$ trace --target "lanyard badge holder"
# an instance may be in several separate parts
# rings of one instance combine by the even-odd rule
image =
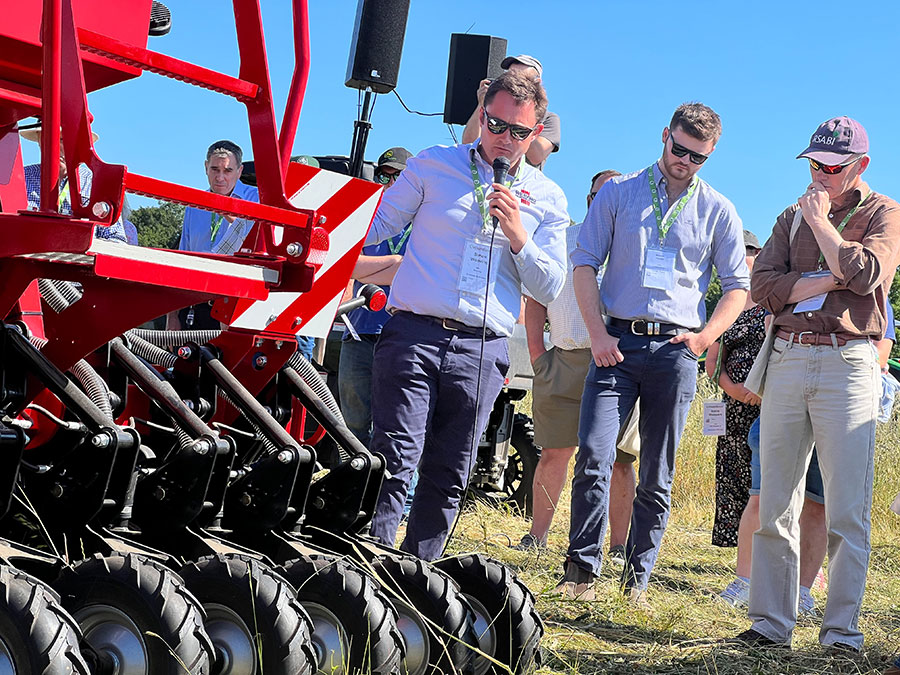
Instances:
[[[703,421],[702,434],[708,436],[721,436],[726,434],[726,404],[721,398],[721,394],[718,382],[721,373],[723,344],[720,340],[715,371],[712,380],[716,390],[715,397],[703,401]]]

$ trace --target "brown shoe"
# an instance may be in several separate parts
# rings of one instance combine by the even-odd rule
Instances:
[[[629,588],[627,595],[627,599],[629,603],[636,608],[650,613],[653,609],[647,598],[647,593],[646,589],[642,590],[635,588]]]
[[[557,594],[569,599],[585,601],[591,601],[595,600],[595,582],[597,577],[589,571],[581,568],[575,563],[571,561],[567,563],[564,575],[552,593]]]

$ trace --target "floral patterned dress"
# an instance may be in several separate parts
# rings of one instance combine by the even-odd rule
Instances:
[[[748,500],[751,483],[750,463],[751,451],[747,443],[747,437],[750,427],[759,414],[759,406],[748,405],[724,395],[726,406],[726,434],[718,437],[716,459],[716,511],[711,543],[716,546],[731,547],[737,546],[739,521]],[[764,309],[757,305],[742,312],[732,326],[722,335],[720,348],[725,350],[721,369],[737,384],[745,381],[765,338]]]

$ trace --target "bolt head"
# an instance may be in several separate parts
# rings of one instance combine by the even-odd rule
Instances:
[[[92,437],[91,442],[94,447],[101,448],[105,448],[109,446],[111,441],[109,437],[105,434],[97,434]]]
[[[355,457],[357,458],[352,459],[350,463],[350,467],[354,470],[362,470],[365,466],[365,460],[359,457]]]
[[[267,357],[263,354],[258,354],[254,359],[254,367],[257,369],[263,369],[267,364]]]
[[[63,487],[58,483],[57,483],[52,486],[51,491],[51,495],[55,498],[59,498],[63,495],[64,491]]]
[[[318,222],[319,225],[324,225],[327,221],[327,217],[323,215],[319,217]]]
[[[243,493],[239,499],[240,504],[244,506],[248,506],[252,503],[252,499],[248,493]]]
[[[293,454],[290,450],[285,450],[280,452],[277,456],[278,461],[284,464],[290,463],[293,458]]]
[[[177,353],[178,357],[182,359],[189,359],[192,354],[191,348],[185,345],[178,348]]]
[[[94,204],[92,208],[92,212],[95,217],[100,218],[104,218],[108,216],[112,209],[110,205],[107,202],[101,201]]]
[[[286,246],[286,253],[291,257],[297,257],[303,253],[303,247],[299,243],[293,242]]]

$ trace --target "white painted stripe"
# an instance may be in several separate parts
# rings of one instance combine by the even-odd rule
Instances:
[[[312,178],[298,189],[288,200],[294,208],[313,210],[317,210],[330,200],[339,190],[352,180],[351,177],[329,171],[319,170]],[[276,245],[280,245],[283,238],[283,227],[274,226],[273,231],[273,239]]]
[[[244,328],[250,330],[263,330],[286,310],[301,294],[294,292],[277,292],[270,292],[268,298],[264,301],[256,301],[238,317],[232,321],[231,325],[236,328]]]
[[[371,221],[380,197],[380,191],[374,194],[365,201],[331,232],[330,237],[329,249],[326,255],[325,261],[317,277],[343,257],[366,236],[368,226]]]
[[[298,334],[319,338],[323,338],[327,337],[331,329],[334,319],[342,294],[342,292],[336,295],[324,308],[311,319],[300,326]]]

